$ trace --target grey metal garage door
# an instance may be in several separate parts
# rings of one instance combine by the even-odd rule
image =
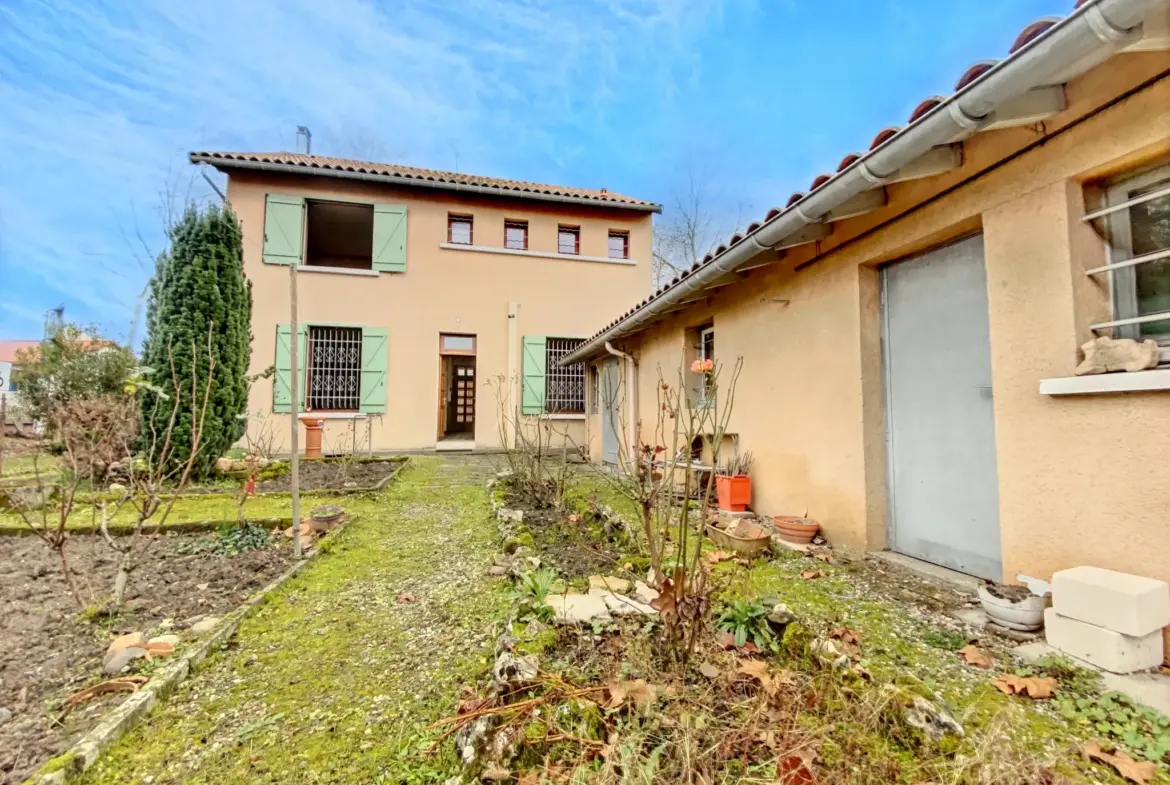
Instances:
[[[986,276],[982,236],[976,236],[882,269],[882,283],[888,441],[891,548],[899,552],[970,574],[998,580],[1002,578]]]

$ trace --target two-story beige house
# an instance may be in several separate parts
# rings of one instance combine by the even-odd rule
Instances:
[[[586,443],[583,367],[557,365],[619,301],[644,296],[651,286],[652,216],[661,206],[607,191],[570,188],[310,155],[279,153],[193,152],[189,161],[213,166],[228,175],[227,198],[243,226],[245,276],[254,284],[252,372],[275,366],[274,376],[254,383],[249,406],[283,437],[293,410],[326,421],[325,450],[353,449],[344,442],[359,434],[358,449],[389,450],[495,448],[502,444],[498,401],[523,415],[557,418],[577,443]],[[298,271],[298,401],[291,399],[290,264]]]

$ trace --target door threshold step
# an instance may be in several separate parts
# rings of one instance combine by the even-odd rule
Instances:
[[[903,554],[890,551],[868,551],[869,555],[887,563],[910,571],[922,576],[939,580],[950,584],[957,590],[965,594],[976,595],[980,586],[984,583],[983,579]]]
[[[445,440],[437,443],[435,449],[437,451],[473,451],[475,448],[475,442],[470,440]]]

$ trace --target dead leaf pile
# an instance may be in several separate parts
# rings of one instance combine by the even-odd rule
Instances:
[[[993,659],[988,653],[972,644],[969,644],[956,652],[964,662],[982,669],[988,669],[992,667],[993,663]]]
[[[1152,780],[1156,772],[1156,767],[1154,763],[1146,761],[1138,762],[1119,750],[1107,752],[1096,742],[1085,743],[1084,750],[1090,760],[1107,764],[1113,767],[1119,775],[1129,781],[1138,785],[1144,785]]]
[[[993,679],[991,684],[1007,695],[1019,695],[1028,697],[1034,700],[1048,699],[1052,697],[1058,688],[1060,683],[1055,679],[1050,677],[1037,677],[1033,676],[1025,677],[1013,674],[1004,674]]]
[[[861,642],[859,634],[855,631],[846,627],[842,627],[833,630],[830,634],[829,638],[839,641],[839,649],[844,653],[854,657],[860,656],[861,650]]]
[[[644,709],[653,704],[657,697],[658,688],[642,679],[631,680],[633,681],[616,682],[606,685],[608,699],[605,704],[605,708],[612,709],[620,708],[625,702],[629,701],[640,709]]]

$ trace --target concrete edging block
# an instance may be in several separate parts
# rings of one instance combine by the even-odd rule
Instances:
[[[1170,585],[1163,581],[1091,566],[1080,566],[1053,573],[1052,582],[1053,607],[1061,616],[1136,637],[1145,636],[1170,624]]]

